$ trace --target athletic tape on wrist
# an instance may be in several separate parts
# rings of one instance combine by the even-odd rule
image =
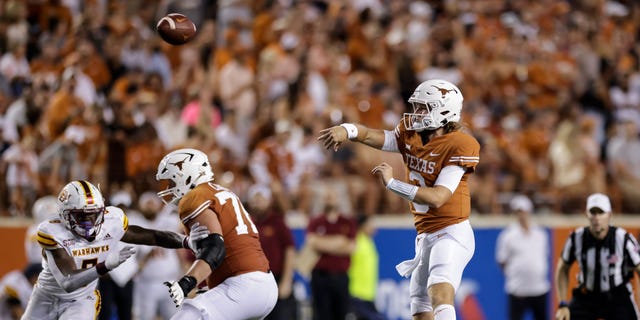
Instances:
[[[348,135],[348,139],[351,140],[357,138],[358,134],[358,130],[357,126],[351,123],[344,123],[339,126],[341,126],[346,129]]]
[[[388,182],[386,186],[387,189],[410,201],[414,202],[413,201],[418,190],[417,186],[413,185],[391,178]]]

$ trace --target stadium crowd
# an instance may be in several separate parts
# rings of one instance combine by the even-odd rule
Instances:
[[[541,212],[581,213],[587,195],[597,191],[610,194],[618,212],[640,213],[640,5],[637,1],[573,0],[386,1],[382,0],[320,1],[270,0],[169,1],[65,0],[3,0],[0,7],[0,216],[29,216],[35,199],[58,192],[68,181],[85,178],[99,185],[106,196],[125,191],[135,199],[144,192],[164,189],[155,180],[157,164],[166,152],[183,146],[206,150],[213,164],[217,184],[229,186],[244,198],[252,185],[268,185],[284,212],[311,215],[323,209],[321,193],[328,188],[338,190],[344,212],[407,213],[406,202],[384,190],[369,171],[383,159],[403,173],[401,158],[348,143],[338,152],[323,150],[317,139],[319,129],[344,122],[357,122],[372,127],[392,129],[409,107],[406,102],[419,82],[438,77],[458,85],[464,93],[464,121],[482,145],[479,169],[470,182],[473,211],[482,214],[502,214],[513,193],[528,193]],[[198,36],[187,44],[175,47],[163,42],[154,31],[157,20],[169,12],[182,12],[197,24]]]

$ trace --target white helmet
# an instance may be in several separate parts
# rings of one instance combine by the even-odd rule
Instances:
[[[92,241],[98,233],[104,220],[105,205],[103,196],[98,188],[89,182],[82,180],[77,180],[67,184],[58,195],[58,212],[61,219],[69,230],[86,239]]]
[[[403,117],[406,129],[419,131],[426,130],[434,130],[439,128],[450,122],[456,122],[460,121],[462,107],[463,97],[459,88],[453,84],[445,80],[429,80],[421,83],[416,89],[408,101],[413,107],[413,113],[405,113]]]
[[[168,188],[158,193],[164,202],[167,203],[165,197],[172,196],[168,203],[176,204],[186,193],[197,185],[211,181],[214,177],[207,155],[201,151],[194,149],[186,148],[173,151],[165,156],[159,164],[156,176],[156,180],[170,180],[170,184]]]
[[[58,205],[57,198],[53,195],[48,195],[37,199],[34,203],[32,207],[32,216],[36,224],[38,224],[44,221],[55,217],[58,213]]]

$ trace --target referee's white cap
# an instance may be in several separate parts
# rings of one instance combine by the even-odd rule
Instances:
[[[609,197],[604,194],[600,193],[594,193],[589,196],[587,200],[587,211],[591,210],[593,208],[599,208],[605,212],[610,212],[613,210],[612,209]]]

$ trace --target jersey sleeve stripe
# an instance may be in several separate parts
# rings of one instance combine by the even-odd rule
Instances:
[[[37,239],[38,242],[51,245],[55,245],[57,242],[53,240],[41,238],[39,236]]]
[[[55,247],[57,246],[57,242],[55,240],[43,238],[39,236],[37,237],[37,241],[41,246],[46,247]]]
[[[128,218],[126,215],[123,215],[123,230],[126,231],[128,230],[129,223]]]
[[[451,157],[449,161],[450,162],[465,162],[478,163],[479,161],[479,157],[464,157],[460,156],[462,157]]]
[[[6,285],[4,289],[6,295],[12,298],[16,299],[20,298],[19,297],[17,290],[12,287],[8,285]]]
[[[53,243],[53,244],[41,242],[39,239],[38,242],[43,248],[48,249],[52,249],[57,247],[57,243]]]
[[[212,200],[208,200],[204,202],[191,213],[184,218],[182,220],[183,224],[185,224],[190,220],[194,219],[195,218],[201,213],[210,205],[211,201]]]
[[[47,239],[45,240],[55,241],[53,237],[47,234],[40,231],[37,232],[37,237],[40,238]]]

